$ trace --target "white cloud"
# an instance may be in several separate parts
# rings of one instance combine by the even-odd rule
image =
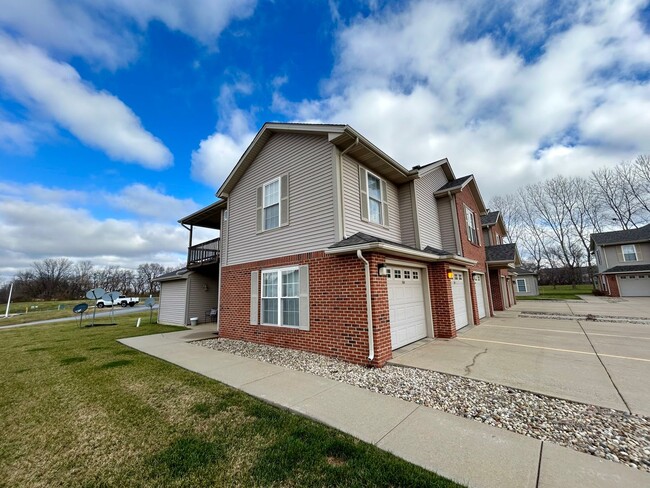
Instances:
[[[104,0],[72,0],[63,2],[55,0],[0,0],[0,26],[22,37],[54,54],[62,56],[80,56],[99,65],[113,69],[127,64],[137,56],[140,33],[153,21],[160,21],[170,29],[180,31],[210,47],[214,47],[217,39],[231,21],[251,16],[256,4],[255,0]]]
[[[170,221],[170,216],[174,219],[188,215],[201,208],[193,199],[180,199],[167,195],[156,189],[138,183],[126,187],[117,193],[112,194],[108,194],[104,197],[108,203],[114,207],[126,210],[136,215],[163,221]]]
[[[42,111],[85,143],[104,151],[114,159],[141,164],[147,168],[159,169],[169,166],[172,161],[172,155],[162,142],[144,129],[136,115],[116,97],[104,91],[98,91],[83,81],[72,66],[54,61],[36,47],[15,41],[0,34],[0,78],[5,88],[24,103]]]
[[[215,188],[220,186],[255,136],[253,119],[250,113],[238,108],[235,99],[236,94],[250,94],[252,89],[251,85],[243,80],[234,84],[222,86],[218,100],[219,119],[216,132],[200,142],[198,149],[192,152],[191,163],[191,173],[193,178]]]
[[[650,140],[643,133],[648,124],[650,37],[637,18],[642,1],[607,1],[577,2],[560,5],[537,1],[500,3],[473,1],[461,7],[457,2],[416,2],[401,8],[386,7],[342,25],[337,35],[336,63],[319,99],[291,101],[276,91],[272,107],[295,120],[349,123],[406,166],[449,157],[457,175],[475,173],[485,197],[513,189],[521,184],[560,173],[568,175],[583,174],[595,166],[614,163],[650,151]]]
[[[114,264],[127,268],[136,268],[138,264],[145,262],[158,262],[166,266],[175,266],[185,259],[189,236],[187,230],[175,223],[171,224],[116,218],[98,219],[87,210],[71,205],[72,201],[83,200],[84,196],[64,190],[41,188],[51,193],[32,202],[30,195],[17,196],[15,192],[11,193],[6,191],[9,184],[5,182],[0,187],[0,227],[4,230],[0,235],[0,276],[7,280],[18,270],[28,268],[32,262],[50,257],[67,257],[75,261],[87,259],[100,266]],[[36,190],[38,185],[32,185],[30,190]],[[213,230],[211,235],[205,238],[215,237]],[[57,193],[59,199],[51,197]]]

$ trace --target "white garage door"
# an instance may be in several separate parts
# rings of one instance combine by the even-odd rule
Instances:
[[[639,296],[650,296],[650,274],[641,274],[637,275],[619,275],[618,278],[620,295],[632,297]]]
[[[186,325],[186,304],[187,280],[183,279],[182,280],[166,281],[161,283],[161,288],[159,300],[160,304],[158,322],[163,324],[178,325]]]
[[[453,271],[452,288],[452,293],[456,326],[457,330],[469,324],[467,311],[465,286],[462,272]]]
[[[421,270],[416,268],[396,267],[389,267],[387,276],[392,350],[423,338],[427,336],[424,301]]]
[[[479,318],[482,318],[486,316],[486,311],[484,297],[483,286],[483,282],[482,275],[477,274],[473,276],[474,280],[475,292],[476,293],[478,312]]]

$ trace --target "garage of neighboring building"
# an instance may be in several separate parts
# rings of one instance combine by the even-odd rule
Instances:
[[[620,296],[625,297],[633,297],[650,296],[650,273],[646,274],[622,274],[618,275],[618,283]]]
[[[189,325],[191,318],[196,317],[199,323],[211,320],[210,310],[217,309],[218,297],[218,281],[217,277],[183,268],[160,276],[155,279],[161,285],[159,301],[158,323],[170,325]]]
[[[451,280],[455,322],[457,330],[468,325],[469,323],[469,318],[467,310],[467,297],[464,277],[464,273],[453,269],[453,277]]]
[[[389,313],[391,336],[391,345],[393,350],[423,338],[427,337],[427,322],[426,317],[423,281],[426,277],[420,268],[391,266],[387,268],[387,282],[389,305]]]
[[[473,277],[475,289],[476,298],[477,302],[478,314],[479,318],[484,318],[486,315],[486,305],[484,287],[484,282],[483,275],[476,273]]]

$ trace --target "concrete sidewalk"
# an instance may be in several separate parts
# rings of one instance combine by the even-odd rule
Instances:
[[[188,342],[215,337],[214,325],[206,325],[178,332],[121,339],[123,344],[239,389],[265,401],[303,415],[352,435],[413,463],[470,487],[629,487],[650,486],[650,474],[550,443],[541,441],[412,403],[313,375],[191,344]]]

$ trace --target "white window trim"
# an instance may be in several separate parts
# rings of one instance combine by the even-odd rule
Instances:
[[[282,186],[281,177],[277,177],[264,183],[262,186],[262,231],[266,231],[275,229],[281,227],[281,221],[282,219],[281,214]],[[266,197],[265,199],[267,185],[268,186],[276,182],[278,183],[278,196],[276,205],[278,206],[278,226],[266,228],[266,224],[265,211],[268,207],[265,205]]]
[[[635,244],[623,244],[625,245],[621,245],[621,250],[624,262],[634,262],[638,261],[638,254],[636,249]],[[634,253],[634,258],[635,259],[631,260],[626,259],[626,255],[625,250],[626,247],[630,247],[633,249]],[[632,253],[628,253],[626,254],[630,254]]]
[[[469,206],[465,205],[465,211],[466,229],[469,241],[475,245],[480,246],[480,240],[477,228],[476,215],[475,213]],[[472,240],[472,228],[474,231],[474,235],[476,238],[476,242]],[[474,225],[470,227],[470,221]]]
[[[517,291],[520,293],[524,293],[528,291],[527,288],[527,283],[525,279],[523,278],[518,278],[516,281],[517,287]],[[523,282],[524,286],[524,290],[520,290],[519,285],[520,282]]]
[[[366,196],[367,200],[368,212],[368,222],[374,224],[383,226],[385,221],[384,211],[383,207],[382,192],[381,190],[382,186],[382,179],[378,176],[371,172],[366,169],[366,182],[367,194]],[[371,209],[370,200],[371,202],[369,179],[371,176],[377,179],[379,183],[380,199],[381,200],[371,199],[379,203],[380,221],[378,222],[373,221],[371,217]]]
[[[283,314],[282,305],[282,298],[294,298],[298,299],[299,308],[298,313],[300,317],[300,270],[298,266],[290,266],[292,267],[267,269],[261,271],[260,288],[260,325],[293,328],[300,328],[300,323],[296,325],[285,325],[281,323]],[[282,297],[282,273],[286,271],[298,271],[298,295],[290,297]],[[278,323],[270,323],[264,322],[264,300],[273,298],[277,299]],[[277,297],[264,297],[264,274],[276,273],[278,278],[277,283],[278,288],[277,293]]]

